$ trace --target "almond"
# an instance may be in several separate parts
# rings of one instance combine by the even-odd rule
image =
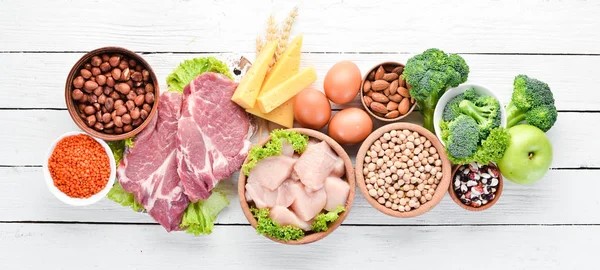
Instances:
[[[397,74],[400,75],[402,74],[404,68],[403,66],[399,66],[395,68],[392,71],[392,72]]]
[[[368,108],[372,102],[373,101],[371,97],[367,96],[364,96],[363,99],[364,103]]]
[[[388,112],[386,108],[386,106],[381,103],[375,101],[371,103],[369,107],[375,112],[383,114],[387,114]]]
[[[390,94],[390,92],[389,87],[387,88],[383,91],[383,93],[385,96],[389,96]]]
[[[371,97],[373,100],[374,101],[382,103],[387,103],[389,100],[389,98],[383,94],[375,92],[371,95]]]
[[[398,93],[404,97],[409,98],[410,98],[410,95],[408,89],[407,89],[403,87],[399,87],[398,89]]]
[[[376,81],[377,80],[381,80],[383,77],[385,73],[384,67],[380,66],[379,67],[375,73],[374,77]]]
[[[385,73],[382,78],[382,79],[386,81],[391,82],[398,79],[399,75],[395,73]]]
[[[371,83],[371,89],[374,91],[380,91],[384,90],[389,87],[389,85],[390,83],[384,80],[376,80]]]
[[[393,101],[397,103],[401,102],[403,98],[400,94],[397,93],[388,97],[391,101]]]
[[[407,113],[409,111],[410,107],[410,100],[406,98],[399,103],[398,107],[398,111],[403,115]]]
[[[368,76],[367,79],[370,81],[374,81],[375,79],[375,71],[371,71]]]
[[[363,88],[363,92],[365,92],[365,93],[370,91],[371,89],[371,82],[368,80],[367,79],[364,83]]]
[[[400,77],[399,75],[399,87],[403,87],[408,88],[405,80],[404,78],[405,77],[401,75]]]
[[[398,107],[398,103],[397,103],[393,101],[389,101],[386,106],[387,110],[392,111],[397,109]]]
[[[389,87],[389,91],[390,95],[393,95],[397,93],[398,85],[399,84],[398,80],[395,80],[391,82]]]
[[[400,115],[399,111],[395,110],[388,112],[384,117],[389,119],[393,119],[399,117]]]

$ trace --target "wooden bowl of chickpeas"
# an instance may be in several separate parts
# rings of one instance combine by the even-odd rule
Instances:
[[[406,218],[420,215],[430,210],[438,204],[448,190],[452,174],[451,164],[446,155],[444,148],[435,135],[421,126],[408,123],[393,123],[382,127],[373,132],[363,143],[358,152],[356,162],[356,180],[360,190],[368,202],[379,211],[390,216]]]

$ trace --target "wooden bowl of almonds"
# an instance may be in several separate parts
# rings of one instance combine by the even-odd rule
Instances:
[[[432,209],[441,200],[448,189],[452,173],[451,163],[447,158],[444,148],[435,135],[421,126],[408,123],[393,123],[382,127],[373,132],[363,143],[358,152],[356,162],[356,180],[359,188],[368,202],[379,211],[390,216],[406,218],[420,215]]]
[[[404,65],[397,62],[384,62],[373,67],[364,77],[360,88],[361,98],[361,102],[366,111],[375,118],[382,121],[391,122],[400,120],[407,116],[413,111],[416,106],[415,100],[411,98],[406,82],[403,78],[402,73],[404,69]]]
[[[484,165],[474,162],[474,163],[457,166],[453,171],[451,184],[448,191],[453,201],[464,209],[471,211],[482,211],[490,208],[497,202],[503,191],[503,179],[499,169],[493,164]]]

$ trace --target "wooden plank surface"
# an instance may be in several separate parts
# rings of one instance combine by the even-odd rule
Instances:
[[[311,1],[300,2],[300,17],[294,31],[308,33],[303,50],[309,52],[417,52],[432,46],[442,46],[449,51],[473,53],[553,53],[600,54],[600,33],[598,29],[597,12],[600,8],[599,1],[569,1],[469,0],[458,3],[442,0],[420,1],[396,1],[376,2],[357,0],[337,0],[319,4]],[[198,52],[250,52],[254,50],[256,35],[264,26],[269,14],[276,10],[278,18],[283,18],[296,1],[243,1],[230,0],[222,1],[162,1],[150,4],[143,0],[124,1],[33,1],[3,0],[0,10],[0,51],[85,51],[110,44],[124,46],[137,51]]]
[[[600,226],[449,226],[419,227],[411,226],[393,227],[381,226],[375,227],[343,226],[322,241],[306,246],[283,246],[257,236],[249,226],[219,226],[210,237],[195,239],[181,233],[165,234],[159,226],[90,225],[68,224],[0,224],[0,250],[11,250],[0,254],[3,269],[40,269],[40,265],[56,265],[63,269],[200,269],[382,269],[392,267],[434,269],[544,269],[591,269],[589,263],[600,247],[600,241],[590,241],[590,235],[599,235]]]
[[[77,128],[66,110],[0,110],[0,123],[12,128],[0,128],[0,141],[5,142],[0,145],[0,165],[41,165],[47,154],[48,148],[52,141],[60,135],[68,131],[76,130]],[[589,126],[595,123],[600,123],[600,113],[581,113],[565,112],[560,114],[555,126],[547,133],[553,145],[555,154],[553,164],[553,168],[600,167],[600,157],[594,153],[600,152],[600,144],[596,143],[594,137],[588,136]],[[350,156],[356,156],[359,145],[346,148]],[[414,121],[421,121],[420,115],[416,113],[407,120]],[[375,126],[382,126],[382,122],[377,121]]]
[[[148,0],[32,1],[0,0],[0,199],[0,269],[343,269],[413,268],[484,269],[595,269],[594,255],[600,247],[600,198],[593,193],[600,188],[600,145],[595,138],[600,120],[600,92],[595,89],[600,83],[597,68],[600,64],[600,2],[547,0],[385,1],[340,0],[328,1],[224,1]],[[376,212],[357,192],[354,206],[343,225],[325,240],[306,246],[282,246],[255,234],[241,212],[236,194],[230,193],[231,205],[220,215],[212,236],[195,237],[179,232],[168,234],[147,215],[138,213],[105,199],[96,205],[76,208],[62,204],[47,191],[40,168],[50,142],[64,132],[77,129],[66,112],[63,97],[65,78],[73,63],[87,51],[100,47],[114,45],[140,52],[155,70],[163,89],[165,76],[184,59],[211,55],[223,58],[241,54],[253,58],[256,34],[264,30],[267,16],[274,11],[279,20],[297,3],[301,12],[293,33],[304,33],[303,66],[315,66],[319,78],[315,85],[319,90],[328,67],[341,60],[354,60],[363,73],[379,62],[393,60],[401,62],[431,46],[462,54],[471,68],[469,82],[481,84],[495,91],[504,104],[510,99],[513,76],[524,73],[548,82],[553,90],[560,113],[558,122],[548,134],[554,146],[553,168],[542,181],[530,187],[507,183],[501,199],[493,208],[481,213],[468,212],[454,204],[447,195],[432,212],[413,219],[395,219]],[[421,117],[415,112],[406,121],[421,123]],[[348,146],[347,150],[351,157],[357,153],[358,146]],[[357,100],[347,106],[360,106]],[[226,182],[233,187],[235,179]]]
[[[591,110],[600,111],[600,91],[591,91],[590,86],[600,84],[597,68],[600,64],[600,56],[544,55],[462,55],[470,67],[469,82],[480,84],[496,92],[505,105],[510,100],[513,80],[517,74],[524,73],[545,81],[552,87],[556,100],[556,105],[559,110],[581,111]],[[72,66],[84,53],[17,53],[13,54],[0,54],[0,63],[11,63],[11,65],[0,65],[0,97],[0,107],[13,108],[66,108],[63,94],[66,77]],[[331,66],[340,60],[352,60],[358,65],[362,73],[366,74],[373,66],[385,61],[396,61],[404,63],[413,54],[347,53],[324,54],[316,53],[303,53],[302,58],[302,65],[316,67],[318,78],[314,85],[318,89],[322,89],[323,79]],[[166,90],[165,77],[185,59],[212,55],[222,59],[233,58],[235,54],[166,54],[142,54],[152,67],[160,81],[161,89]],[[358,98],[349,106],[360,106]],[[247,53],[248,58],[253,58],[254,53]],[[303,39],[308,40],[310,35]]]
[[[600,202],[600,196],[580,196],[577,200],[573,200],[573,195],[581,192],[581,187],[591,190],[600,189],[600,170],[550,170],[544,180],[532,186],[522,186],[507,182],[500,201],[489,210],[479,213],[468,212],[457,206],[447,194],[442,202],[431,211],[420,217],[409,219],[401,219],[389,217],[378,212],[369,205],[357,189],[354,205],[344,224],[363,225],[434,225],[445,224],[450,225],[473,224],[600,224],[600,212],[596,210]],[[0,168],[0,197],[9,204],[0,204],[0,223],[24,221],[59,222],[63,221],[74,222],[155,223],[149,216],[135,212],[106,199],[95,205],[84,207],[72,207],[64,204],[54,198],[47,189],[43,180],[41,168]],[[229,196],[231,203],[229,207],[219,215],[218,223],[227,225],[236,224],[248,224],[240,209],[237,194],[232,190]],[[231,185],[235,185],[235,178],[226,181]],[[35,194],[24,199],[23,194]]]

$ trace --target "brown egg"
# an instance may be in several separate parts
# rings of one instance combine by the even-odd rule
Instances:
[[[328,131],[329,136],[341,144],[355,144],[364,140],[372,131],[373,127],[373,123],[370,117],[364,110],[356,108],[347,108],[334,115],[329,124]]]
[[[356,96],[360,89],[362,79],[360,71],[356,64],[350,61],[342,61],[335,64],[327,73],[324,79],[324,87],[325,95],[333,102],[337,104],[344,104],[353,100]]]
[[[305,89],[295,96],[294,101],[294,119],[303,127],[314,129],[321,129],[328,123],[331,116],[331,107],[329,102],[325,95],[320,91],[310,88]]]

